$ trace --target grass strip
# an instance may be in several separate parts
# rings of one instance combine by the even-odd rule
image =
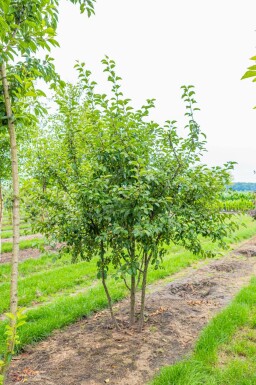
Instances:
[[[70,255],[62,255],[60,258],[58,254],[51,254],[47,253],[36,259],[28,259],[24,261],[19,263],[19,279],[24,278],[43,271],[48,272],[49,270],[58,268],[66,265],[70,265]],[[0,284],[4,282],[8,282],[10,278],[11,271],[11,267],[10,263],[4,263],[0,265]]]
[[[149,385],[222,385],[226,384],[233,385],[251,385],[256,384],[256,362],[255,358],[256,348],[256,333],[254,333],[254,342],[250,341],[253,333],[249,333],[249,338],[241,340],[238,331],[251,328],[252,332],[256,325],[256,277],[254,277],[246,288],[242,289],[230,305],[224,310],[210,321],[209,325],[204,329],[196,345],[191,357],[172,366],[163,368],[160,373]],[[223,363],[223,350],[229,350],[229,358]],[[248,347],[248,339],[252,349],[246,349],[246,342]]]
[[[2,222],[2,226],[12,226],[12,220],[7,219],[9,220],[5,220]],[[25,219],[21,219],[20,222],[21,225],[25,224],[26,222],[27,224],[27,220]]]
[[[47,300],[47,296],[52,295],[60,291],[82,285],[85,287],[90,286],[95,278],[97,270],[95,261],[91,261],[93,263],[83,262],[62,267],[46,272],[41,272],[29,277],[19,280],[18,291],[19,289],[19,305],[23,307],[31,304],[34,302],[39,303]],[[0,284],[0,314],[8,310],[10,298],[9,296],[10,288],[10,282]]]
[[[9,230],[5,231],[2,231],[1,234],[1,238],[3,239],[12,238],[13,234],[13,232]],[[33,235],[33,233],[30,227],[26,227],[28,228],[25,228],[20,231],[20,235],[22,236],[25,235]]]
[[[41,239],[36,238],[35,239],[29,240],[25,240],[20,242],[20,250],[22,250],[39,246],[45,244],[45,240],[40,238]],[[12,242],[6,242],[2,243],[2,253],[11,252],[12,250]]]
[[[10,224],[3,224],[2,227],[2,231],[11,231],[13,228],[14,227]],[[23,223],[21,224],[20,225],[20,229],[23,229],[30,228],[30,224],[28,223]]]

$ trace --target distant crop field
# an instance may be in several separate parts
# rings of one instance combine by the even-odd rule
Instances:
[[[249,192],[240,192],[229,190],[229,191],[222,195],[220,205],[221,209],[227,211],[247,211],[255,209],[256,196],[255,193]]]

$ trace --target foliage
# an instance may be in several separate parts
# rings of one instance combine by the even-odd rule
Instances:
[[[18,329],[25,324],[26,316],[23,309],[19,309],[16,315],[9,313],[4,314],[9,320],[15,321],[10,323],[10,325],[7,324],[5,328],[6,344],[6,348],[5,352],[0,353],[0,385],[4,385],[5,376],[13,356],[15,347],[20,344],[20,339],[17,333]]]
[[[256,82],[256,56],[254,56],[250,58],[254,63],[253,65],[248,67],[247,70],[243,76],[242,76],[241,80],[250,78],[253,81],[251,82]],[[253,108],[256,109],[256,106]],[[255,174],[255,171],[254,172]]]
[[[194,118],[195,103],[193,86],[182,87],[188,122],[186,126],[187,136],[179,137],[175,121],[167,121],[163,127],[148,119],[149,112],[154,106],[154,100],[149,100],[138,110],[134,110],[129,99],[125,99],[120,89],[120,77],[115,74],[115,62],[107,57],[102,61],[112,87],[112,97],[95,92],[96,83],[90,79],[91,73],[83,64],[76,64],[80,82],[75,88],[70,85],[56,93],[56,101],[59,107],[58,114],[52,118],[45,138],[41,138],[37,156],[33,163],[38,165],[34,170],[34,179],[31,183],[31,191],[34,195],[31,201],[35,202],[33,212],[39,221],[38,230],[66,244],[66,249],[73,253],[74,258],[80,257],[90,260],[94,254],[98,256],[99,275],[104,283],[110,264],[115,267],[117,276],[122,278],[131,292],[131,323],[134,323],[135,305],[135,290],[142,278],[142,292],[141,323],[143,323],[144,299],[148,268],[151,263],[157,270],[166,252],[165,245],[171,242],[182,245],[193,252],[204,254],[200,236],[208,237],[223,244],[223,239],[234,226],[220,211],[215,201],[229,181],[229,172],[232,168],[232,163],[228,163],[222,168],[218,167],[210,168],[200,163],[200,158],[205,149],[205,138]],[[45,208],[48,214],[42,216],[41,207]]]
[[[256,67],[255,63],[256,59],[256,56],[254,56],[250,58],[254,63],[254,65],[248,67],[247,71],[245,73],[242,78],[243,79],[252,78],[252,81],[255,82],[256,82]]]
[[[9,179],[10,177],[10,171],[11,167],[9,153],[9,139],[6,132],[3,131],[0,126],[0,150],[1,148],[0,155],[0,166],[1,164],[0,171],[0,185],[5,181]]]
[[[46,111],[39,98],[46,95],[36,87],[36,80],[41,79],[50,84],[50,88],[54,88],[56,84],[63,84],[55,70],[53,60],[47,53],[43,59],[36,58],[36,53],[41,49],[51,52],[51,46],[58,46],[56,39],[56,31],[58,20],[58,14],[59,0],[33,0],[29,1],[23,0],[0,0],[0,66],[6,66],[7,77],[12,104],[13,116],[17,131],[19,148],[21,152],[22,145],[34,134],[36,117],[43,115]],[[0,175],[0,180],[10,179],[10,161],[9,148],[10,146],[8,134],[6,127],[7,123],[6,109],[1,84],[0,103],[0,113],[1,117],[0,130],[0,162],[1,166]],[[78,4],[82,13],[86,11],[89,16],[94,13],[94,6],[95,0],[69,0],[74,4]],[[23,129],[25,124],[26,130]]]

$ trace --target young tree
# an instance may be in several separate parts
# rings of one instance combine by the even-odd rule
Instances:
[[[46,56],[45,61],[42,62],[35,57],[36,53],[41,49],[50,51],[52,46],[57,46],[58,44],[55,38],[58,21],[58,12],[59,0],[0,0],[0,60],[1,102],[4,106],[5,113],[1,118],[6,121],[6,125],[8,129],[10,141],[12,175],[13,197],[13,250],[11,284],[11,313],[15,315],[11,320],[12,327],[16,321],[17,305],[17,288],[18,268],[19,246],[19,224],[20,220],[19,199],[18,147],[16,130],[19,123],[22,128],[22,136],[26,131],[24,128],[27,119],[24,115],[24,108],[28,102],[26,99],[31,98],[36,98],[43,93],[35,89],[35,80],[38,78],[43,78],[47,81],[55,81],[59,79],[54,70],[54,67],[50,58]],[[69,0],[75,4],[79,4],[81,12],[87,10],[89,17],[94,11],[94,0]],[[21,60],[17,65],[17,60]],[[34,113],[38,112],[35,108]]]
[[[194,118],[195,104],[193,86],[183,87],[183,98],[186,104],[187,134],[184,138],[179,136],[175,121],[167,121],[163,127],[148,119],[149,110],[154,107],[154,100],[149,100],[140,110],[135,110],[131,107],[129,99],[124,99],[120,87],[120,79],[115,72],[115,63],[107,57],[103,63],[112,87],[112,98],[96,93],[95,88],[96,83],[90,80],[91,73],[82,65],[76,65],[79,73],[80,82],[79,86],[68,86],[65,91],[58,94],[56,100],[59,106],[58,115],[54,117],[49,132],[55,134],[46,140],[38,155],[38,167],[34,173],[35,179],[33,189],[36,194],[34,201],[40,214],[40,207],[46,207],[47,214],[44,221],[38,224],[38,229],[64,243],[74,258],[80,257],[90,260],[92,256],[97,256],[99,272],[108,300],[113,321],[118,326],[113,314],[111,298],[106,283],[106,279],[110,264],[114,267],[117,276],[123,279],[130,292],[130,325],[135,324],[135,295],[137,288],[141,286],[140,331],[143,326],[147,276],[149,267],[158,268],[167,250],[166,245],[172,243],[179,244],[196,253],[208,254],[203,250],[201,236],[210,238],[221,243],[234,224],[228,223],[226,215],[220,212],[218,201],[220,194],[229,180],[229,172],[233,165],[229,163],[222,167],[209,168],[201,163],[201,156],[205,149],[205,138]],[[36,182],[42,180],[43,175],[46,181],[47,191],[42,194]]]

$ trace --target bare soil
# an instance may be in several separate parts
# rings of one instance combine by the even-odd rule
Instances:
[[[41,250],[35,247],[36,248],[29,248],[22,250],[20,250],[19,255],[19,261],[22,262],[28,259],[35,259],[40,258],[42,254]],[[12,252],[8,252],[0,254],[0,266],[1,264],[2,263],[10,263],[11,261],[12,256]],[[44,249],[52,254],[58,252],[58,250],[61,246],[61,244],[57,244],[54,248],[50,246],[44,246]],[[29,238],[32,239],[34,238]]]
[[[19,259],[21,262],[27,259],[34,258],[34,259],[39,258],[42,253],[39,249],[33,248],[26,248],[28,249],[20,250],[20,257]],[[0,254],[0,264],[3,263],[9,263],[11,260],[12,256],[12,252],[6,252]],[[30,234],[32,235],[21,236],[20,239],[22,241],[42,238],[42,234]],[[1,238],[1,243],[12,242],[12,238],[3,238],[2,240]]]
[[[256,273],[256,237],[221,259],[211,261],[207,264],[199,264],[197,269],[190,268],[186,270],[186,274],[170,283],[160,282],[150,286],[146,304],[146,321],[144,331],[140,334],[134,329],[128,328],[128,301],[124,300],[115,306],[118,320],[123,329],[119,333],[114,330],[110,321],[108,311],[103,311],[77,322],[61,331],[57,331],[46,340],[34,346],[27,347],[24,352],[13,361],[7,384],[50,385],[99,385],[103,384],[126,385],[142,385],[147,383],[162,366],[172,364],[179,360],[190,352],[201,330],[213,316],[229,303],[234,296],[242,287],[248,283],[252,275]]]
[[[26,248],[28,249],[20,250],[19,255],[19,260],[20,262],[24,261],[28,259],[36,259],[40,257],[42,253],[43,252],[38,249],[34,248]],[[0,264],[3,263],[9,263],[11,260],[12,256],[12,252],[5,252],[7,253],[2,253],[0,257]]]
[[[20,236],[20,241],[36,239],[41,239],[43,237],[42,234],[32,234],[28,235]],[[2,238],[1,241],[2,243],[11,242],[12,242],[12,238]]]

